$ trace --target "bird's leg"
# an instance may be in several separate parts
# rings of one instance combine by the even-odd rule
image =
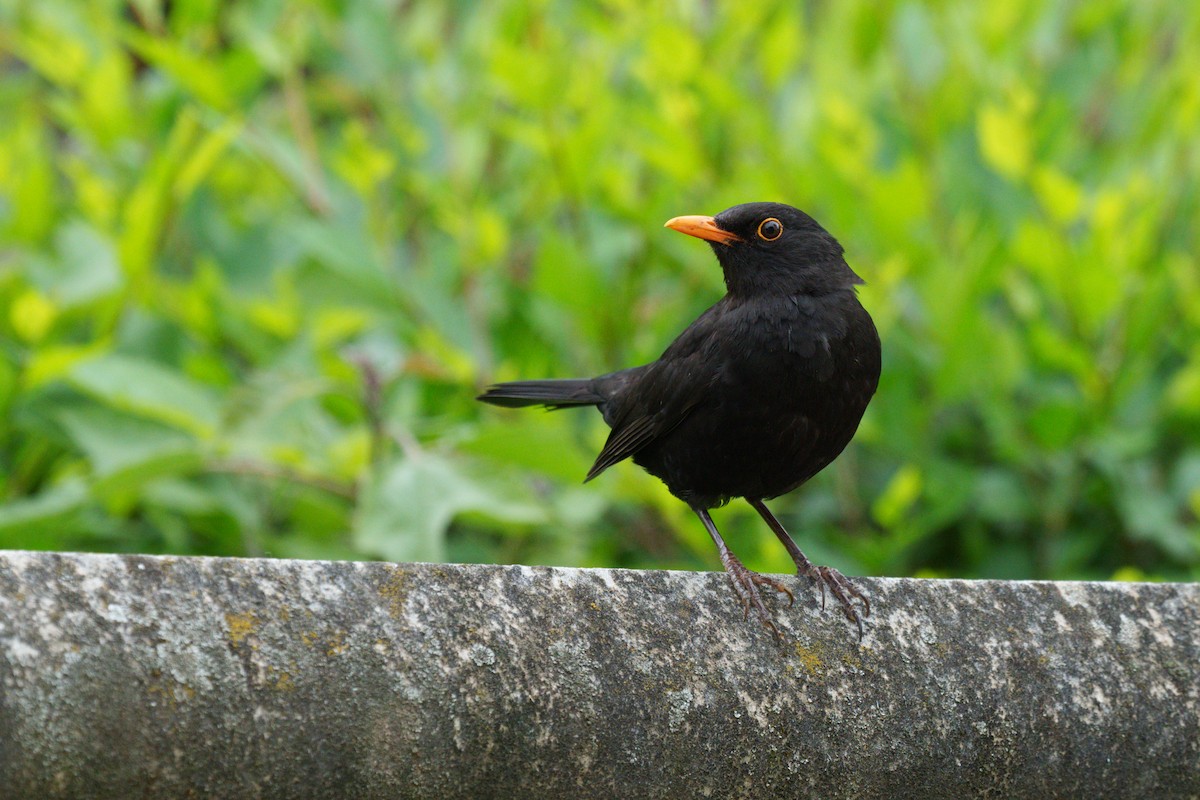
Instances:
[[[717,547],[723,565],[743,606],[744,618],[748,616],[749,609],[752,605],[763,624],[780,637],[780,632],[769,616],[757,587],[759,585],[768,586],[781,593],[789,595],[789,605],[795,601],[791,591],[777,581],[750,570],[730,551],[717,529],[707,510],[699,508],[692,508],[700,518]]]
[[[861,617],[870,615],[870,604],[868,598],[843,575],[837,570],[831,567],[814,565],[802,552],[782,525],[761,500],[747,498],[748,502],[761,516],[785,547],[796,565],[798,574],[815,579],[821,588],[822,610],[825,605],[825,594],[826,586],[839,603],[845,616],[857,626],[860,640],[863,634]],[[851,604],[851,597],[856,598],[863,604],[864,609],[861,616],[856,608]]]

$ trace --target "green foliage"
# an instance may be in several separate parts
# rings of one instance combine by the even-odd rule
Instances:
[[[473,393],[491,379],[593,374],[651,359],[722,290],[707,248],[661,229],[666,218],[766,198],[806,208],[842,240],[885,343],[883,384],[854,444],[828,472],[776,506],[810,556],[853,572],[1015,577],[1200,577],[1200,136],[1200,15],[1190,3],[627,3],[171,2],[0,2],[0,546],[231,554],[715,567],[701,526],[655,480],[624,464],[585,488],[577,485],[606,431],[594,412],[510,412],[476,405]],[[757,568],[787,570],[787,559],[752,513],[737,504],[718,515],[735,549]]]

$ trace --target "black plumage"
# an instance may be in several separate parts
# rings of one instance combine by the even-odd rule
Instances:
[[[795,489],[834,460],[851,439],[878,384],[881,363],[880,342],[873,321],[857,299],[855,285],[863,283],[845,262],[841,245],[806,213],[780,203],[752,203],[732,207],[713,217],[678,217],[666,226],[709,241],[724,272],[727,294],[692,323],[654,362],[590,379],[520,381],[491,386],[478,399],[504,407],[597,405],[612,432],[585,480],[591,480],[615,463],[631,457],[697,513],[716,544],[723,563],[746,610],[753,606],[765,624],[774,629],[757,587],[762,584],[792,596],[780,582],[750,571],[729,551],[707,511],[736,497],[746,498],[787,548],[799,571],[830,590],[862,635],[861,617],[850,598],[858,598],[869,614],[867,598],[835,569],[815,566],[807,559],[763,502]]]

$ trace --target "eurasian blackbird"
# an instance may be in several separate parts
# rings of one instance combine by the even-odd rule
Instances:
[[[654,362],[592,378],[522,381],[492,385],[477,399],[500,406],[597,406],[612,431],[584,481],[628,457],[658,478],[699,516],[714,542],[746,614],[752,605],[765,625],[778,633],[763,604],[758,586],[767,586],[795,598],[780,582],[749,570],[727,547],[708,512],[736,497],[745,498],[778,537],[802,574],[817,581],[823,593],[827,587],[862,637],[862,620],[850,598],[858,598],[868,616],[869,600],[836,569],[811,563],[763,502],[796,489],[834,460],[849,443],[878,384],[881,366],[880,341],[872,319],[857,300],[855,285],[864,283],[846,263],[839,242],[806,213],[785,204],[762,202],[734,206],[714,216],[676,216],[665,227],[709,241],[723,270],[727,294],[692,323]]]

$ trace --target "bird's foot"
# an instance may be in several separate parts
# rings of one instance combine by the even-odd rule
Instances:
[[[840,604],[842,612],[846,618],[857,626],[860,641],[863,636],[862,618],[870,615],[870,603],[868,598],[841,573],[832,567],[814,565],[809,562],[806,568],[802,568],[799,573],[815,580],[821,588],[821,608],[825,609],[825,599],[826,587]],[[851,598],[859,599],[863,607],[862,615],[851,602]]]
[[[722,555],[722,560],[735,592],[742,603],[744,620],[748,618],[749,610],[753,607],[761,622],[777,636],[783,636],[770,617],[764,604],[758,586],[769,587],[789,597],[789,607],[794,601],[794,595],[790,590],[778,581],[750,570],[730,552],[726,551]]]

